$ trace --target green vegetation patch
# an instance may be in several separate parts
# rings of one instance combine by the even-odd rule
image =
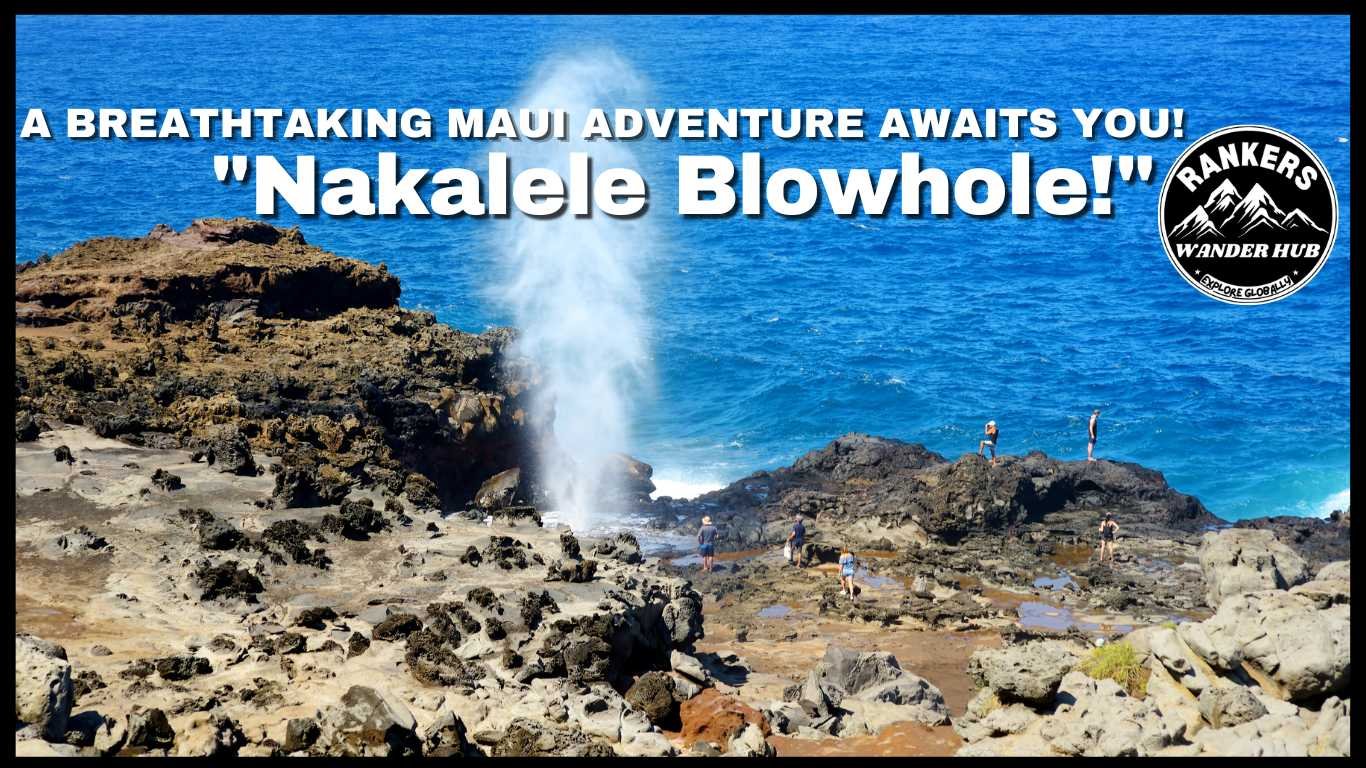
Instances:
[[[1141,698],[1145,696],[1150,671],[1142,665],[1140,655],[1128,642],[1115,642],[1092,649],[1088,655],[1082,659],[1077,668],[1093,679],[1109,679],[1114,681],[1134,697]]]

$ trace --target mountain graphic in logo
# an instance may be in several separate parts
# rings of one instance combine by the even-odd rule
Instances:
[[[1220,242],[1232,240],[1243,242],[1268,238],[1283,242],[1301,239],[1318,240],[1329,233],[1298,208],[1286,213],[1262,186],[1254,183],[1246,194],[1240,194],[1231,181],[1226,179],[1209,196],[1203,205],[1197,205],[1194,210],[1169,230],[1169,237],[1174,241],[1187,242]]]

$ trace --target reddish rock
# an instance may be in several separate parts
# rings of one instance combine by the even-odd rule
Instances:
[[[680,710],[680,718],[682,722],[681,737],[687,747],[698,741],[717,744],[724,749],[731,739],[748,724],[753,724],[760,728],[766,738],[772,733],[769,724],[760,712],[744,704],[734,697],[723,695],[713,688],[709,688],[682,703]]]

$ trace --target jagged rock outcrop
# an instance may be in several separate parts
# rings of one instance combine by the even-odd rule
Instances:
[[[954,727],[966,742],[959,755],[1160,755],[1283,756],[1350,755],[1350,700],[1339,698],[1350,691],[1350,582],[1339,577],[1349,568],[1339,564],[1320,571],[1328,577],[1285,589],[1271,589],[1235,594],[1224,599],[1214,616],[1204,621],[1142,628],[1124,638],[1141,659],[1143,680],[1140,690],[1122,687],[1113,679],[1092,679],[1080,670],[1066,673],[1052,698],[1034,697],[1028,705],[1010,704],[991,687],[980,691]]]
[[[66,651],[61,646],[27,635],[17,634],[15,638],[15,657],[16,671],[15,684],[16,718],[18,722],[34,729],[42,739],[59,742],[63,740],[75,698],[70,664],[67,660]]]
[[[721,547],[738,550],[783,541],[795,515],[838,523],[838,538],[829,544],[882,541],[920,543],[932,539],[953,543],[973,534],[999,534],[1046,518],[1052,528],[1070,527],[1080,534],[1096,527],[1100,511],[1114,512],[1122,527],[1136,531],[1194,531],[1217,521],[1195,498],[1171,489],[1159,472],[1120,462],[1059,462],[1040,453],[1005,457],[994,466],[974,454],[951,461],[921,445],[852,433],[798,459],[789,467],[753,475],[691,501],[659,500],[646,508],[671,522],[678,514],[689,519],[680,528],[693,530],[702,514],[710,514],[719,526]]]
[[[28,416],[16,422],[17,439],[30,439],[37,419],[87,425],[100,435],[149,446],[178,445],[195,451],[226,473],[254,474],[253,452],[277,458],[277,497],[284,506],[336,504],[351,486],[381,486],[419,506],[464,507],[487,477],[522,462],[535,425],[526,424],[524,368],[504,356],[513,334],[504,328],[473,335],[437,323],[432,315],[398,308],[399,281],[383,267],[337,256],[306,243],[299,231],[243,219],[202,219],[179,233],[161,225],[143,238],[98,238],[77,244],[50,259],[16,267],[16,411]],[[53,327],[71,328],[73,333],[50,333]]]
[[[1235,528],[1269,531],[1273,533],[1277,539],[1300,555],[1312,569],[1330,562],[1350,559],[1351,541],[1350,512],[1333,512],[1326,518],[1285,516],[1264,517],[1238,521]]]
[[[323,708],[317,715],[318,731],[313,747],[322,754],[333,756],[360,756],[405,757],[421,755],[421,740],[417,734],[416,721],[412,713],[404,703],[379,689],[357,685],[350,688],[338,701]]]
[[[1179,626],[1178,633],[1185,644],[1213,668],[1225,672],[1245,670],[1269,681],[1267,686],[1277,697],[1294,701],[1304,701],[1345,692],[1350,685],[1350,595],[1343,595],[1340,602],[1320,601],[1296,591],[1267,590],[1232,596],[1223,602],[1214,616],[1202,622],[1188,622]]]
[[[985,649],[974,653],[970,660],[968,674],[982,686],[994,690],[1003,702],[1015,701],[1030,704],[1045,704],[1052,701],[1064,676],[1076,666],[1078,658],[1070,644],[1062,641],[1043,640],[997,649]]]
[[[767,718],[783,733],[801,733],[807,729],[844,737],[860,734],[876,734],[891,723],[909,721],[933,725],[946,723],[950,716],[941,691],[928,681],[901,668],[895,657],[885,652],[859,652],[831,644],[821,660],[810,671],[802,684],[791,689],[786,703],[777,703],[766,712]]]
[[[1225,598],[1248,592],[1270,589],[1285,589],[1307,581],[1311,575],[1306,561],[1268,530],[1229,529],[1205,534],[1199,553],[1199,560],[1206,585],[1206,601],[1211,606],[1219,606]]]

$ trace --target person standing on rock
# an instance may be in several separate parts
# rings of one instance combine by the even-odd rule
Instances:
[[[1088,424],[1088,434],[1087,457],[1087,461],[1095,461],[1093,454],[1098,434],[1098,419],[1101,412],[1099,409],[1094,409]]]
[[[847,545],[842,547],[839,559],[839,575],[841,588],[852,600],[856,600],[856,592],[854,584],[855,558]]]
[[[699,551],[702,561],[702,569],[707,572],[711,572],[713,567],[717,529],[712,523],[710,516],[704,516],[697,536]]]
[[[1118,524],[1114,521],[1112,513],[1106,513],[1105,517],[1099,528],[1100,540],[1100,547],[1099,562],[1104,563],[1108,556],[1109,562],[1114,563],[1114,547]]]
[[[991,454],[991,462],[994,466],[996,462],[996,450],[999,434],[999,430],[994,419],[986,422],[985,429],[986,438],[979,442],[979,449],[978,454],[980,457],[985,449],[989,449]]]
[[[801,516],[797,515],[787,541],[791,548],[793,556],[793,562],[795,566],[800,568],[802,565],[802,549],[806,531]]]

